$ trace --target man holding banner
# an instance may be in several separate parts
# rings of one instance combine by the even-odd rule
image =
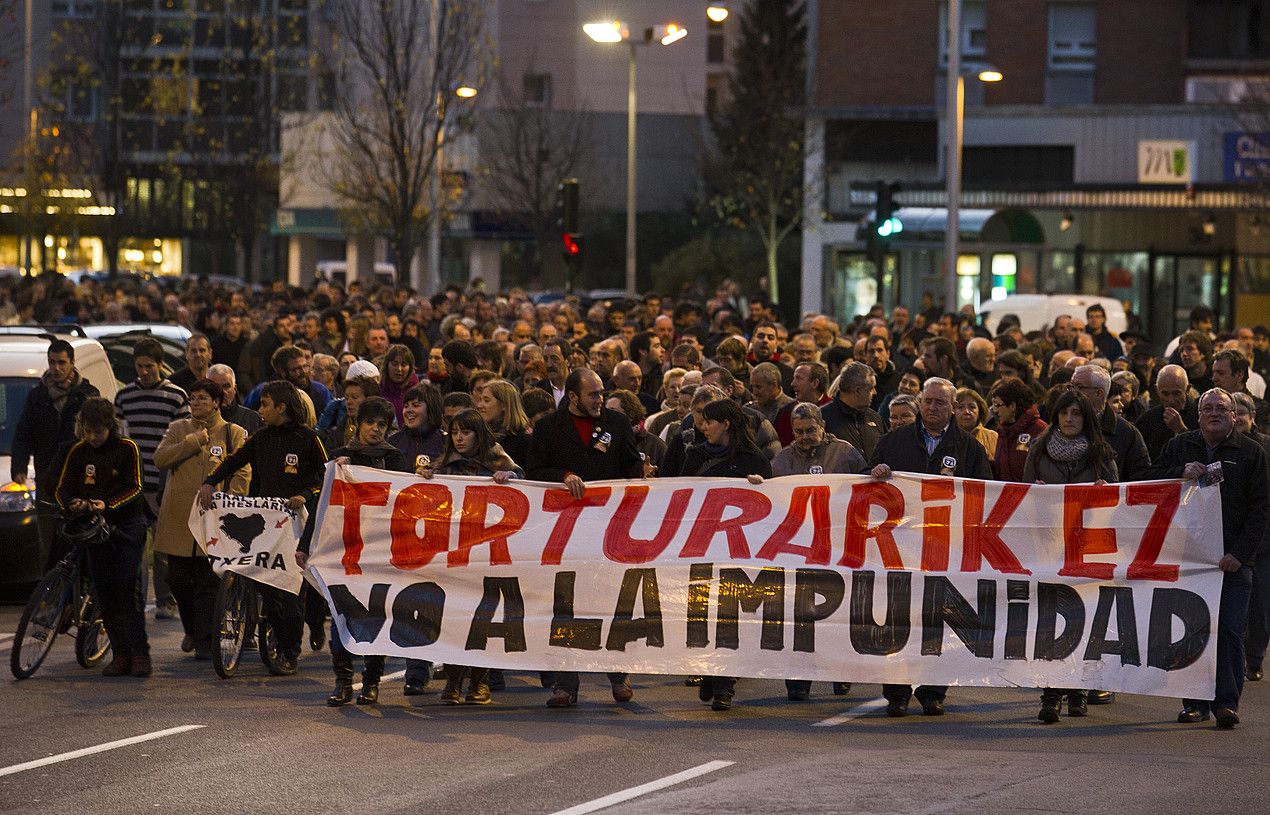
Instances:
[[[1218,564],[1223,574],[1218,625],[1216,691],[1212,700],[1184,699],[1178,723],[1194,723],[1208,720],[1211,712],[1220,728],[1229,729],[1240,723],[1237,711],[1245,675],[1244,638],[1252,579],[1252,567],[1270,516],[1270,495],[1264,450],[1251,438],[1234,430],[1233,399],[1227,391],[1213,387],[1199,401],[1199,430],[1182,433],[1167,442],[1152,469],[1154,477],[1198,479],[1201,486],[1219,482],[1222,501],[1223,556]]]
[[[643,462],[636,448],[629,421],[620,414],[603,408],[603,384],[599,376],[589,369],[575,369],[566,378],[564,399],[556,411],[539,420],[535,426],[528,458],[527,477],[534,480],[563,483],[575,501],[586,503],[586,481],[643,478]],[[576,671],[555,672],[554,691],[546,705],[555,709],[576,705],[580,679]],[[634,697],[627,673],[608,673],[614,700],[620,703],[628,702]]]
[[[920,421],[894,430],[881,438],[873,453],[871,475],[878,480],[888,479],[894,471],[991,480],[992,476],[986,452],[976,439],[963,433],[951,419],[956,387],[947,379],[933,377],[925,382],[919,401]],[[904,717],[914,691],[911,685],[883,684],[883,694],[888,701],[887,716]],[[917,687],[916,695],[925,715],[943,716],[947,686],[924,686]]]

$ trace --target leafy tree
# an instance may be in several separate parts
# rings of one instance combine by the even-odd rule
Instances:
[[[738,40],[731,57],[726,97],[710,120],[716,146],[703,165],[712,210],[727,224],[755,233],[765,252],[768,295],[779,302],[778,274],[781,245],[800,227],[803,195],[804,121],[807,24],[804,0],[749,0],[737,18]]]

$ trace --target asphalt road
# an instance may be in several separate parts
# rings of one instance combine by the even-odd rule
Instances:
[[[150,679],[106,679],[76,666],[69,640],[59,640],[44,668],[30,681],[0,679],[0,811],[43,813],[499,813],[764,813],[783,813],[1262,812],[1270,786],[1266,745],[1270,682],[1247,685],[1239,729],[1173,723],[1179,704],[1166,699],[1122,695],[1115,705],[1091,708],[1091,717],[1045,726],[1036,721],[1037,697],[1032,691],[953,688],[944,718],[885,719],[873,685],[857,686],[849,697],[834,697],[818,683],[811,703],[788,703],[781,682],[741,680],[732,712],[713,713],[676,677],[635,677],[636,701],[623,707],[612,704],[603,676],[586,680],[579,708],[549,711],[536,676],[514,674],[491,707],[445,707],[438,704],[439,681],[423,697],[403,698],[399,679],[384,683],[379,706],[330,709],[323,704],[333,682],[326,654],[306,654],[296,677],[272,678],[252,659],[234,680],[219,681],[209,665],[178,652],[179,623],[151,622],[156,671]],[[17,608],[0,608],[0,658],[7,660]]]

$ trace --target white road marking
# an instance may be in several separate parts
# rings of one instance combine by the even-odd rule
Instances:
[[[0,633],[0,641],[11,639],[15,637],[15,633]]]
[[[842,713],[815,723],[811,726],[820,727],[830,727],[838,725],[883,708],[887,706],[887,700],[883,698],[876,698]]]
[[[553,813],[553,815],[584,815],[657,791],[664,789],[701,776],[734,765],[732,761],[715,760],[666,777],[621,791]]]
[[[392,681],[404,677],[406,670],[402,670],[381,676],[381,682]],[[354,690],[360,691],[362,687],[362,682],[357,682],[352,686]]]
[[[129,746],[206,727],[206,725],[196,724],[176,727],[59,754],[2,768],[0,768],[0,776],[6,776],[111,750]]]

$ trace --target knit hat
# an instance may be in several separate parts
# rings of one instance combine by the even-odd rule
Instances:
[[[371,362],[367,360],[358,360],[350,364],[344,379],[348,380],[358,377],[369,377],[377,381],[381,379],[381,375],[379,369]]]

